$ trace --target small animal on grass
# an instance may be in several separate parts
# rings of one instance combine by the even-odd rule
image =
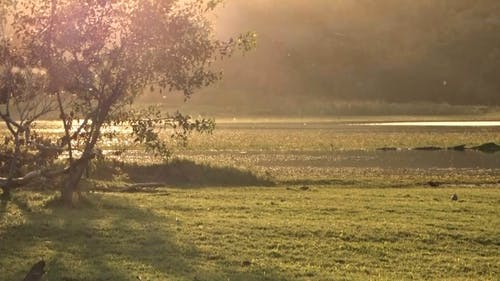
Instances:
[[[24,281],[40,281],[42,277],[45,272],[44,269],[45,265],[45,261],[44,260],[40,260],[40,261],[33,265],[28,273],[23,280]]]
[[[450,198],[452,201],[457,201],[458,199],[458,195],[456,194],[452,194]]]

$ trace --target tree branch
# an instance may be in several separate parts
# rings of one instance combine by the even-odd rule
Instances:
[[[44,177],[52,177],[63,174],[67,172],[68,168],[64,168],[60,168],[52,169],[48,168],[32,171],[21,177],[13,178],[10,179],[5,177],[0,177],[0,186],[4,186],[8,184],[10,184],[16,187],[23,186],[37,178]]]

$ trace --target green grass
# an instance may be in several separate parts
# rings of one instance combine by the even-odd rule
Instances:
[[[500,193],[498,188],[442,188],[434,189],[418,187],[401,189],[389,188],[358,188],[354,186],[310,186],[309,190],[301,190],[297,187],[261,187],[179,189],[173,188],[157,189],[155,193],[92,193],[88,195],[89,201],[72,210],[54,206],[51,193],[17,192],[13,201],[3,205],[0,214],[0,265],[3,280],[21,280],[31,265],[43,257],[48,263],[46,280],[135,280],[138,275],[144,280],[496,280],[500,274]],[[458,193],[459,202],[449,200],[451,193]]]
[[[122,164],[113,160],[97,163],[92,173],[93,179],[83,182],[89,191],[75,209],[68,210],[55,204],[56,193],[38,187],[31,190],[16,190],[12,201],[0,204],[0,280],[21,280],[32,264],[42,258],[46,260],[48,272],[44,281],[137,280],[138,275],[144,280],[371,280],[498,280],[500,273],[500,168],[476,168],[450,169],[335,166],[340,157],[365,157],[378,147],[391,146],[399,147],[473,145],[500,140],[500,132],[495,128],[371,128],[347,126],[343,123],[360,120],[316,120],[294,121],[225,123],[211,136],[195,136],[188,147],[177,152],[178,159],[166,164],[145,154],[134,144],[128,144],[128,150],[121,156]],[[165,184],[164,188],[129,190],[136,193],[113,192],[130,183],[158,181]],[[105,150],[118,148],[129,136],[123,134],[104,145]],[[438,188],[428,188],[427,181],[444,183]],[[448,199],[454,192],[460,197],[458,202]],[[497,154],[488,156],[491,162]]]

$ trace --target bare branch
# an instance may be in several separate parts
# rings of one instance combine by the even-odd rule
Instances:
[[[61,175],[67,172],[68,168],[61,168],[49,169],[45,168],[47,169],[41,169],[33,171],[32,171],[21,177],[11,178],[11,179],[4,177],[0,177],[0,186],[4,186],[8,184],[12,184],[12,185],[17,187],[26,185],[27,184],[35,179],[42,177],[50,178],[59,175]]]
[[[57,92],[56,97],[57,95],[57,100],[59,107],[60,115],[60,119],[62,120],[64,128],[66,143],[68,149],[69,158],[69,162],[70,164],[73,162],[72,147],[70,131],[71,129],[71,125],[67,119],[67,116],[65,112],[61,97],[59,92]],[[62,145],[66,144],[63,142],[62,141]]]

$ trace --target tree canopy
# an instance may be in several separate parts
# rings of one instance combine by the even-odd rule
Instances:
[[[168,149],[155,130],[168,127],[176,131],[171,137],[185,139],[191,130],[205,131],[213,128],[212,121],[206,119],[194,120],[179,113],[165,115],[153,110],[136,113],[127,108],[145,88],[156,87],[166,91],[181,91],[187,99],[198,89],[205,87],[220,79],[222,73],[213,67],[214,62],[230,55],[237,49],[250,49],[254,42],[254,35],[250,33],[225,40],[215,39],[214,28],[209,16],[220,1],[213,1],[97,0],[74,1],[70,0],[32,1],[22,0],[10,5],[13,32],[2,45],[5,58],[1,63],[5,73],[0,80],[3,107],[7,110],[1,116],[7,126],[14,124],[9,108],[20,105],[18,97],[23,97],[28,91],[14,91],[29,84],[26,79],[17,79],[16,73],[30,73],[37,69],[47,82],[36,93],[36,97],[56,101],[56,108],[64,128],[64,137],[55,144],[68,152],[67,178],[62,192],[65,202],[71,204],[73,194],[89,161],[94,157],[104,126],[113,123],[131,124],[139,142],[143,142],[156,153],[168,154]],[[28,129],[23,127],[20,131],[12,131],[13,136]],[[16,147],[22,145],[16,137]],[[8,185],[13,176],[9,174]]]

